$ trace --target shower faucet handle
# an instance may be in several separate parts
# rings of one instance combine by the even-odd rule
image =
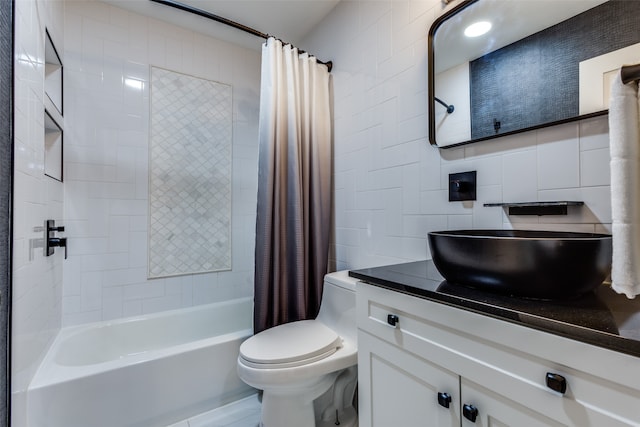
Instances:
[[[48,232],[63,232],[65,231],[65,227],[63,226],[55,226],[55,220],[46,220],[46,228]]]
[[[63,247],[65,251],[65,259],[67,259],[67,239],[63,238],[55,237],[55,232],[61,232],[65,231],[65,226],[55,226],[55,220],[46,220],[44,230],[44,255],[47,256],[53,255],[56,247]]]
[[[53,248],[55,247],[59,247],[64,248],[64,259],[67,259],[67,239],[65,238],[50,238],[48,242],[49,247]]]

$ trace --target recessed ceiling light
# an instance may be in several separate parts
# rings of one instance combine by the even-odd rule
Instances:
[[[477,37],[487,33],[491,29],[492,25],[489,21],[481,21],[475,23],[468,26],[464,31],[465,36],[470,37]]]

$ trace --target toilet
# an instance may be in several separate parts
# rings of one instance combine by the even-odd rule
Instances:
[[[238,375],[246,384],[263,391],[261,421],[261,427],[327,427],[331,426],[354,427],[358,424],[357,412],[353,405],[357,381],[357,347],[355,287],[357,280],[348,276],[347,270],[325,275],[322,301],[318,316],[313,320],[304,320],[280,325],[261,332],[246,340],[240,348],[237,366]]]

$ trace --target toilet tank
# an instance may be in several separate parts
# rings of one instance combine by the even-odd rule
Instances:
[[[325,275],[323,293],[321,305],[317,319],[339,334],[342,337],[356,344],[357,331],[356,326],[356,303],[355,290],[358,279],[353,278],[348,276],[348,271],[345,270]]]

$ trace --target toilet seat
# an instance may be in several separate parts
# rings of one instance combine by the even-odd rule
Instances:
[[[243,342],[240,348],[240,357],[245,365],[255,368],[264,369],[282,368],[300,366],[326,358],[342,347],[342,339],[337,333],[320,322],[315,320],[303,320],[277,326],[259,333]]]

